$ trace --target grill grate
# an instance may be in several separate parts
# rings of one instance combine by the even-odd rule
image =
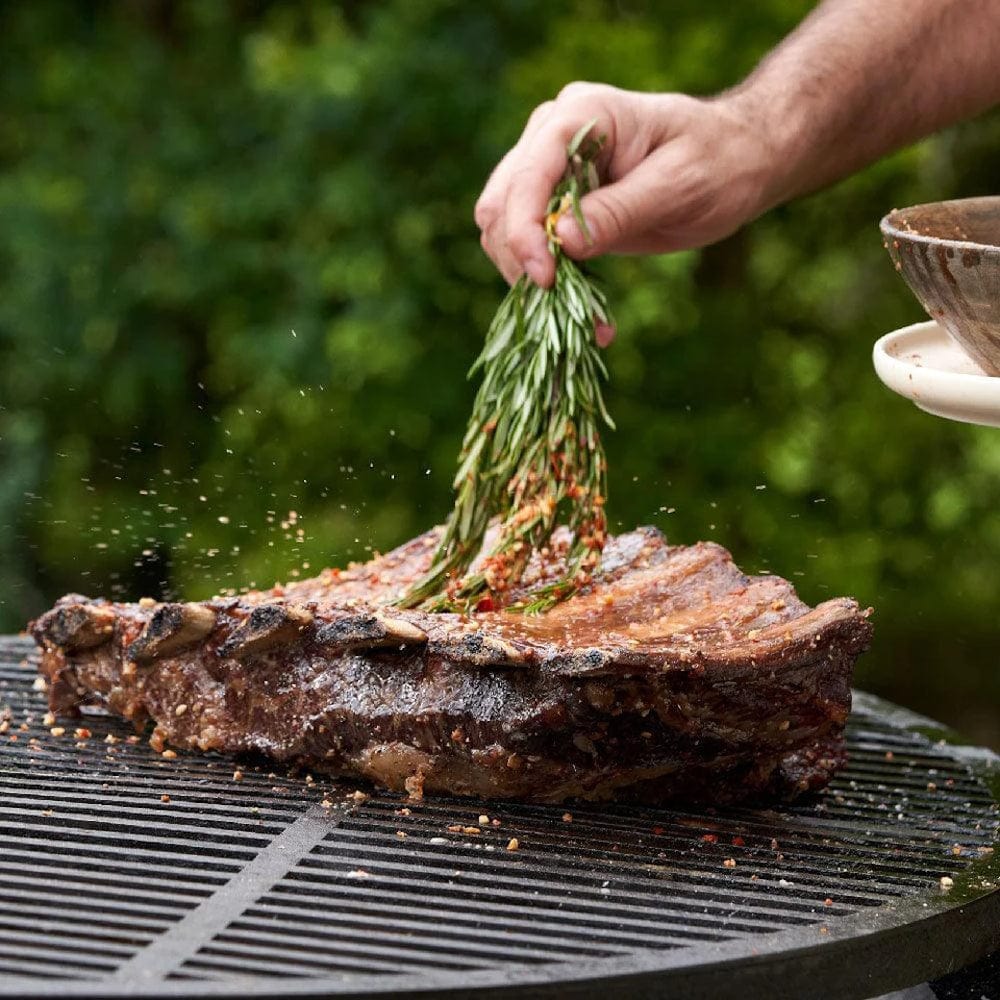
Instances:
[[[0,711],[9,708],[8,730],[0,737],[0,971],[7,995],[346,994],[432,990],[489,997],[514,988],[590,996],[589,988],[625,995],[684,987],[685,996],[751,995],[755,976],[767,975],[769,996],[780,973],[792,996],[797,976],[827,974],[828,995],[863,996],[948,971],[1000,945],[995,757],[929,739],[915,718],[860,695],[850,727],[851,764],[826,793],[805,804],[777,809],[731,809],[715,814],[619,805],[544,806],[435,799],[417,805],[385,793],[353,794],[354,788],[243,765],[243,780],[233,781],[233,761],[211,756],[158,757],[114,719],[92,714],[56,737],[49,731],[26,640],[0,640]],[[954,890],[941,892],[940,877],[953,878]]]

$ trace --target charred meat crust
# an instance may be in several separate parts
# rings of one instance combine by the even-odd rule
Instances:
[[[870,639],[868,613],[846,598],[810,608],[778,577],[745,577],[718,545],[670,547],[656,531],[641,529],[610,541],[600,575],[589,588],[542,617],[493,612],[468,616],[397,611],[387,605],[428,564],[436,537],[425,535],[368,564],[285,587],[197,605],[107,604],[71,595],[32,624],[55,712],[97,702],[139,724],[154,720],[154,744],[236,753],[250,750],[319,770],[368,778],[391,788],[550,801],[614,796],[727,802],[762,795],[790,796],[823,785],[842,762],[842,731],[849,711],[852,667]],[[81,634],[65,624],[96,608],[101,624]],[[539,564],[528,572],[528,587],[559,571]]]

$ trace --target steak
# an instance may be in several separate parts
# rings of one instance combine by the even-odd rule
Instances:
[[[870,640],[869,612],[844,597],[809,608],[779,576],[744,576],[725,549],[713,543],[671,547],[657,530],[645,528],[611,538],[593,582],[542,616],[499,610],[464,615],[396,609],[392,602],[428,569],[440,532],[432,531],[364,564],[287,585],[199,603],[113,603],[69,594],[31,624],[55,713],[77,713],[81,706],[99,705],[151,730],[150,744],[235,754],[251,752],[318,771],[367,779],[392,789],[543,801],[612,797],[721,803],[764,797],[789,798],[824,785],[844,760],[843,741],[853,665]],[[521,585],[523,593],[560,577],[568,539],[564,534],[530,564]]]

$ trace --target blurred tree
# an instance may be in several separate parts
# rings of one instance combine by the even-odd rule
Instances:
[[[595,0],[470,5],[451,0],[389,0],[379,3],[37,3],[0,6],[4,61],[0,90],[0,588],[0,625],[13,630],[62,592],[199,595],[287,576],[389,547],[445,515],[454,460],[473,390],[464,379],[502,288],[479,251],[470,211],[482,182],[534,106],[577,77],[630,87],[710,93],[732,83],[809,9],[797,0],[742,5]],[[1000,160],[1000,117],[993,115],[896,155],[829,191],[772,213],[729,241],[701,253],[600,262],[623,332],[611,352],[610,406],[620,429],[609,441],[613,522],[656,522],[676,541],[716,538],[749,570],[788,574],[809,601],[845,591],[877,606],[877,644],[862,666],[861,682],[1000,744],[1000,673],[995,668],[1000,552],[1000,433],[936,421],[883,390],[870,371],[869,346],[880,333],[920,318],[920,310],[885,259],[874,224],[892,205],[989,192]]]

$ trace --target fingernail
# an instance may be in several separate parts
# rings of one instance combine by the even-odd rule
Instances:
[[[556,234],[563,243],[572,248],[581,250],[590,245],[590,241],[574,215],[567,214],[560,219],[556,228]]]
[[[539,285],[547,285],[550,280],[550,269],[548,263],[532,256],[526,260],[524,264],[524,268],[525,272],[532,281]]]
[[[604,348],[610,345],[615,338],[616,334],[616,328],[611,324],[598,321],[595,325],[595,338],[599,347]]]
[[[556,228],[556,234],[559,239],[563,240],[574,237],[580,230],[579,226],[574,216],[568,213],[559,218]]]

